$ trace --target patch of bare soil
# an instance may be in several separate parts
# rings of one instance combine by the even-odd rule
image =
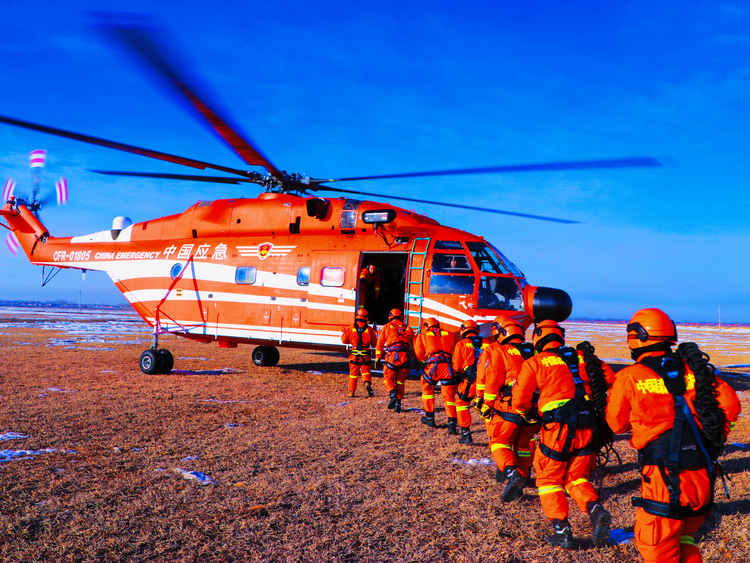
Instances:
[[[279,366],[259,369],[250,362],[251,346],[228,350],[167,337],[162,344],[174,353],[176,374],[147,376],[137,368],[137,358],[148,345],[148,334],[115,336],[103,344],[32,326],[3,329],[0,338],[3,360],[0,370],[0,434],[13,431],[29,437],[2,441],[0,448],[35,452],[0,464],[0,558],[4,561],[77,561],[480,562],[628,562],[641,560],[633,543],[596,549],[590,546],[588,518],[572,506],[571,519],[580,548],[567,553],[547,546],[543,539],[551,530],[532,487],[518,504],[501,504],[502,486],[494,482],[494,466],[453,462],[490,457],[483,423],[474,418],[474,446],[460,446],[446,431],[444,412],[437,411],[438,429],[422,426],[419,381],[409,380],[404,406],[415,410],[397,414],[387,410],[381,377],[374,377],[375,397],[346,398],[347,364],[343,356],[283,349]],[[732,481],[729,501],[718,484],[715,510],[700,532],[700,545],[705,561],[750,561],[750,475],[747,445],[750,440],[748,419],[743,416],[729,441],[746,446],[728,446],[722,462]],[[635,456],[624,436],[615,443],[623,463],[617,474],[594,474],[606,506],[613,514],[613,527],[632,531],[635,513],[629,502],[640,486]],[[749,378],[732,378],[747,414]],[[76,347],[48,346],[56,338]],[[214,484],[200,484],[204,476]]]

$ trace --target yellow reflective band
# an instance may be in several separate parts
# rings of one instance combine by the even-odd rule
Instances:
[[[523,451],[525,450],[518,450],[516,454],[519,457],[531,457],[531,451],[529,450]]]
[[[584,483],[588,483],[590,481],[586,478],[580,478],[570,483],[569,486],[573,487],[576,486],[580,485]]]
[[[491,445],[491,452],[493,452],[498,449],[506,449],[510,450],[512,449],[512,445],[508,444],[504,444],[496,443]]]
[[[450,406],[454,406],[455,408],[455,403],[453,402],[447,401],[446,400],[445,405]]]
[[[467,406],[456,406],[457,413],[458,412],[464,411],[468,410],[469,407]]]
[[[434,394],[432,395],[424,395],[423,393],[422,398],[423,399],[434,399]]]
[[[485,385],[483,384],[477,384],[477,386],[476,386],[478,391],[484,391],[485,387]]]
[[[550,486],[546,487],[539,487],[538,489],[538,493],[541,497],[541,495],[553,493],[558,492],[562,492],[562,486]]]
[[[356,375],[350,375],[350,379],[357,379],[358,376]]]
[[[567,399],[563,400],[553,401],[549,403],[548,403],[541,408],[539,412],[546,412],[560,407],[567,403],[571,399]]]
[[[484,395],[485,401],[489,401],[494,400],[498,397],[496,396],[498,395],[492,394],[487,393]]]
[[[696,544],[694,539],[692,535],[682,535],[680,538],[680,544],[686,544],[695,546]]]

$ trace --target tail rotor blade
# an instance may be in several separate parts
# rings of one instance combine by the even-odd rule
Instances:
[[[9,201],[14,192],[16,184],[15,180],[10,177],[5,182],[2,194],[2,203]]]
[[[57,203],[58,207],[67,205],[68,199],[68,187],[66,178],[63,175],[56,183],[56,189]]]
[[[6,244],[11,254],[15,255],[20,247],[20,243],[17,238],[13,232],[7,234],[6,239]]]

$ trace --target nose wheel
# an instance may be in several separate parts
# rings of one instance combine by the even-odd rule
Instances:
[[[149,375],[158,374],[170,374],[174,366],[174,358],[170,351],[163,349],[148,349],[142,353],[139,360],[139,365],[142,372]]]
[[[273,346],[257,346],[252,353],[252,359],[254,364],[258,366],[267,367],[276,365],[280,358],[280,354],[277,348]]]

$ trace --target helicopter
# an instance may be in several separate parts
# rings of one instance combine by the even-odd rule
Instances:
[[[259,366],[273,366],[280,360],[279,348],[290,347],[334,351],[346,350],[340,339],[341,330],[352,322],[357,310],[366,306],[371,323],[384,325],[391,309],[402,309],[406,322],[418,330],[423,317],[436,317],[443,326],[458,329],[468,319],[478,322],[483,336],[489,336],[492,321],[499,316],[515,319],[525,327],[544,319],[565,320],[572,312],[572,300],[564,290],[530,285],[519,268],[483,237],[442,225],[425,215],[387,204],[347,196],[371,196],[566,223],[573,220],[336,188],[334,182],[448,175],[529,171],[661,166],[657,159],[649,157],[546,163],[324,179],[284,171],[272,163],[205,95],[159,43],[152,30],[140,25],[103,25],[108,34],[139,57],[209,125],[249,166],[263,168],[250,171],[227,167],[0,115],[2,123],[200,169],[222,171],[226,176],[94,170],[99,174],[230,184],[252,183],[264,189],[257,197],[200,201],[181,213],[136,223],[126,217],[115,217],[111,229],[81,236],[53,237],[39,219],[33,205],[12,195],[3,199],[0,214],[32,264],[61,269],[105,271],[139,316],[153,328],[153,345],[139,356],[139,367],[145,374],[170,373],[174,366],[173,354],[159,345],[159,336],[171,334],[232,349],[240,344],[253,344],[252,361]],[[381,291],[370,292],[363,276],[368,268],[379,273]]]

